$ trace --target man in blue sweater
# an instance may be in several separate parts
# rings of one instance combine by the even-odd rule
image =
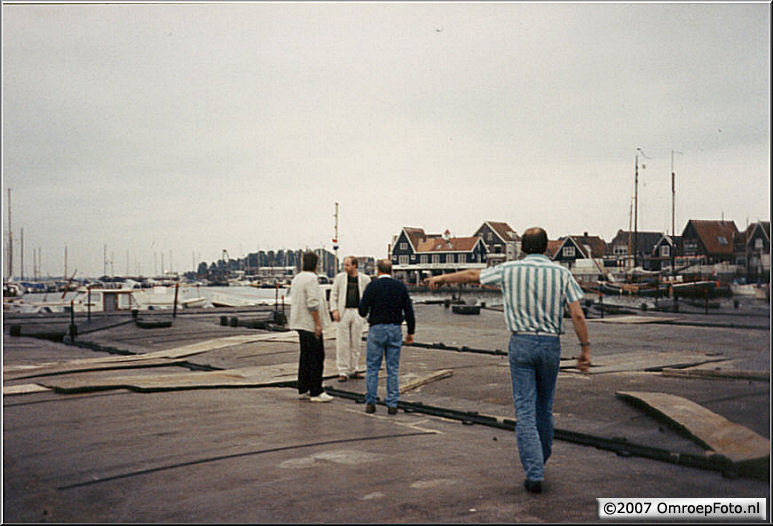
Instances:
[[[392,278],[392,264],[387,258],[377,262],[378,276],[368,284],[363,293],[359,305],[359,315],[368,318],[369,326],[366,349],[366,413],[374,413],[377,394],[379,372],[383,357],[386,361],[387,375],[387,387],[386,404],[390,415],[396,414],[399,395],[398,375],[402,336],[401,324],[405,318],[407,326],[406,344],[412,344],[415,330],[415,319],[412,304],[406,287],[403,283]]]

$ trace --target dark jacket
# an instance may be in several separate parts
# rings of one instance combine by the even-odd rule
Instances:
[[[389,277],[378,277],[369,283],[362,294],[358,309],[360,316],[367,317],[370,325],[385,324],[401,324],[404,318],[406,322],[408,334],[414,334],[415,328],[415,319],[412,304],[406,286],[401,282]]]

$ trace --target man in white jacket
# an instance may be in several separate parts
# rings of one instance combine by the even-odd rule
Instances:
[[[361,296],[370,281],[370,277],[358,272],[358,259],[353,256],[344,257],[344,272],[339,273],[335,278],[330,297],[333,319],[338,322],[336,350],[338,355],[336,361],[339,374],[338,382],[343,382],[350,378],[362,378],[363,374],[359,370],[359,361],[361,353],[362,339],[362,332],[366,320],[359,315],[358,308]]]
[[[305,252],[302,258],[302,271],[295,276],[292,282],[290,294],[291,308],[289,328],[298,332],[300,344],[300,356],[298,374],[299,399],[315,402],[329,402],[334,398],[323,391],[322,384],[324,361],[323,330],[329,322],[328,310],[323,292],[319,285],[316,271],[318,256],[312,252]]]

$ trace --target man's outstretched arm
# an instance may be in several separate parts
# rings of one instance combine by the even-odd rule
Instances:
[[[425,282],[432,291],[445,284],[464,283],[480,283],[480,269],[466,269],[468,270],[434,276],[425,280]]]

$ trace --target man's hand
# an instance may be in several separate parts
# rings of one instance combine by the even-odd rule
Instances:
[[[414,343],[414,338],[413,334],[407,334],[404,343],[407,345]]]
[[[321,324],[317,323],[315,326],[315,331],[314,333],[316,338],[320,338],[323,332]]]
[[[591,364],[590,355],[590,351],[588,346],[583,346],[580,354],[577,360],[577,367],[582,373],[587,373]]]
[[[340,322],[340,314],[338,310],[337,309],[332,312],[332,316],[335,322]]]
[[[442,286],[443,282],[443,275],[438,275],[440,276],[435,276],[425,279],[425,283],[429,288],[431,290],[435,290]]]

